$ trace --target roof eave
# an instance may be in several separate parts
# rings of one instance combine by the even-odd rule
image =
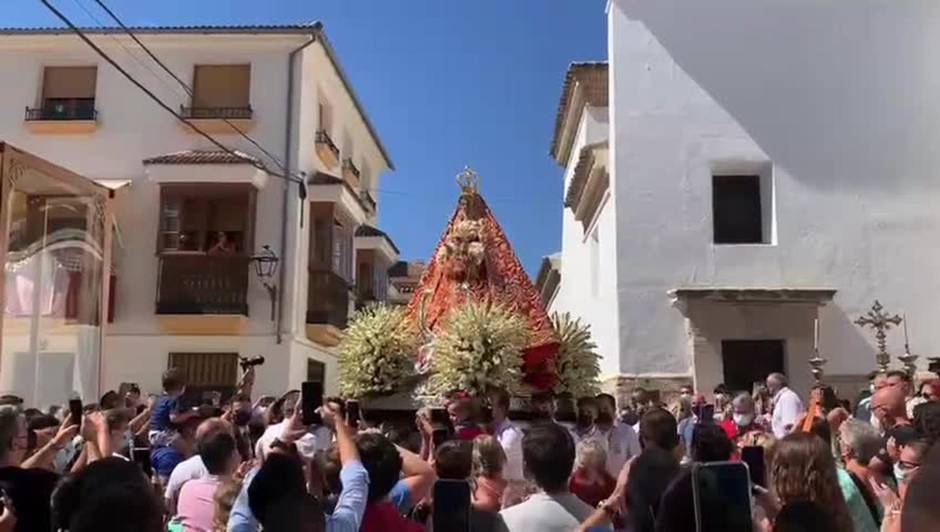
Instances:
[[[364,122],[387,166],[391,170],[396,170],[395,166],[390,157],[387,150],[368,115],[337,57],[336,53],[324,31],[321,24],[316,31],[316,37],[323,47],[326,54],[353,102],[354,105]]]

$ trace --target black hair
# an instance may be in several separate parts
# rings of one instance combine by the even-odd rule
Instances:
[[[725,461],[729,460],[733,452],[734,447],[730,439],[722,427],[713,423],[699,423],[694,426],[692,436],[690,454],[693,461],[698,462],[708,462]]]
[[[629,508],[628,517],[633,523],[632,530],[640,532],[653,532],[655,525],[655,518],[663,495],[670,484],[679,472],[679,463],[672,452],[658,447],[648,447],[635,459],[631,467],[627,485],[627,503]]]
[[[586,406],[591,406],[598,407],[596,397],[586,396],[585,397],[581,397],[577,399],[576,406],[579,411]]]
[[[774,532],[828,532],[835,529],[835,524],[828,512],[817,504],[809,500],[803,500],[787,503],[781,509],[774,523]]]
[[[215,431],[204,437],[198,443],[198,452],[208,472],[213,475],[222,475],[227,473],[226,468],[236,447],[236,442],[234,437],[227,431]]]
[[[162,378],[162,387],[167,392],[176,392],[181,390],[185,385],[185,379],[182,370],[179,368],[173,367],[175,368],[170,368],[163,373]]]
[[[390,441],[383,435],[374,433],[363,433],[358,436],[356,442],[361,461],[369,476],[369,489],[368,500],[371,502],[385,497],[398,481],[401,472],[402,460],[398,451]]]
[[[830,386],[817,383],[819,384],[814,385],[813,390],[821,390],[821,405],[826,413],[840,406],[839,401],[834,389]]]
[[[613,395],[605,393],[600,393],[595,396],[595,400],[599,403],[604,402],[608,402],[612,407],[612,408],[616,409],[616,400]]]
[[[99,401],[100,408],[103,410],[109,410],[121,407],[123,407],[123,398],[118,393],[113,390],[109,390],[103,395],[101,397]]]
[[[544,391],[532,394],[530,401],[532,404],[539,403],[549,403],[553,401],[555,397],[554,393],[550,391]]]
[[[268,528],[269,521],[280,512],[276,507],[284,500],[306,495],[306,481],[300,460],[297,456],[280,453],[268,453],[262,466],[251,482],[248,488],[248,502],[250,510],[256,519]]]
[[[489,393],[489,397],[494,402],[493,406],[496,406],[508,411],[510,407],[511,397],[507,390],[500,388],[494,388]]]
[[[144,475],[136,464],[117,457],[108,457],[92,463],[77,473],[63,478],[52,495],[53,529],[74,532],[90,532],[104,530],[116,532],[159,532],[162,528],[162,506]]]
[[[713,390],[713,395],[721,394],[725,394],[725,395],[729,394],[729,392],[727,386],[723,383],[719,383]]]
[[[434,465],[438,478],[442,479],[457,480],[463,480],[467,479],[471,476],[472,468],[472,455],[473,449],[471,441],[450,440],[437,447],[435,451],[435,461]]]
[[[539,487],[548,492],[560,491],[566,487],[573,468],[575,457],[575,447],[571,434],[563,427],[553,423],[546,423],[533,426],[523,438],[522,444],[525,469]]]
[[[810,431],[813,434],[821,438],[827,447],[831,447],[831,442],[832,438],[831,433],[831,427],[826,419],[817,416],[813,419]]]
[[[645,413],[640,421],[640,435],[641,443],[645,446],[653,445],[667,451],[674,449],[678,444],[678,435],[677,422],[674,416],[666,410],[661,408],[653,408]]]
[[[940,402],[936,401],[930,401],[918,405],[914,408],[913,415],[913,425],[918,437],[932,442],[940,439]]]
[[[886,378],[897,377],[901,379],[902,381],[910,384],[912,381],[911,375],[905,371],[895,369],[897,370],[891,370],[886,373]]]

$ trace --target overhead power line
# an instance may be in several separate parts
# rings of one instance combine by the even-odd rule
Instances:
[[[97,45],[81,30],[47,0],[40,0],[44,6],[48,9],[85,43],[134,85],[143,92],[161,108],[221,150],[233,156],[243,158],[242,156],[226,146],[174,110],[129,73]],[[285,173],[272,172],[266,165],[256,161],[248,161],[254,166],[270,175],[303,185],[304,179]]]
[[[182,87],[190,98],[193,98],[194,92],[192,88],[178,76],[165,64],[132,32],[130,28],[123,23],[112,10],[107,7],[102,0],[95,0],[96,4],[109,15],[128,36],[156,63]],[[277,165],[286,174],[289,172],[284,163],[251,137],[229,120],[224,117],[220,119],[235,132],[262,152]]]

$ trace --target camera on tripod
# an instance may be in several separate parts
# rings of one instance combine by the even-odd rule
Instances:
[[[253,367],[265,364],[265,357],[262,355],[258,355],[253,357],[239,357],[239,364],[243,372]]]

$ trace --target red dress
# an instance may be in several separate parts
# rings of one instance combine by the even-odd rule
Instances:
[[[582,468],[578,468],[572,476],[569,482],[569,490],[584,502],[592,507],[597,507],[598,504],[609,497],[615,488],[616,480],[605,471],[601,474],[595,477],[595,482],[589,482],[587,473]]]
[[[456,439],[463,441],[473,441],[477,436],[486,434],[478,425],[464,425],[456,427]]]
[[[385,501],[378,501],[367,505],[359,532],[424,532],[426,528],[422,525],[399,515],[397,509],[391,502]]]

